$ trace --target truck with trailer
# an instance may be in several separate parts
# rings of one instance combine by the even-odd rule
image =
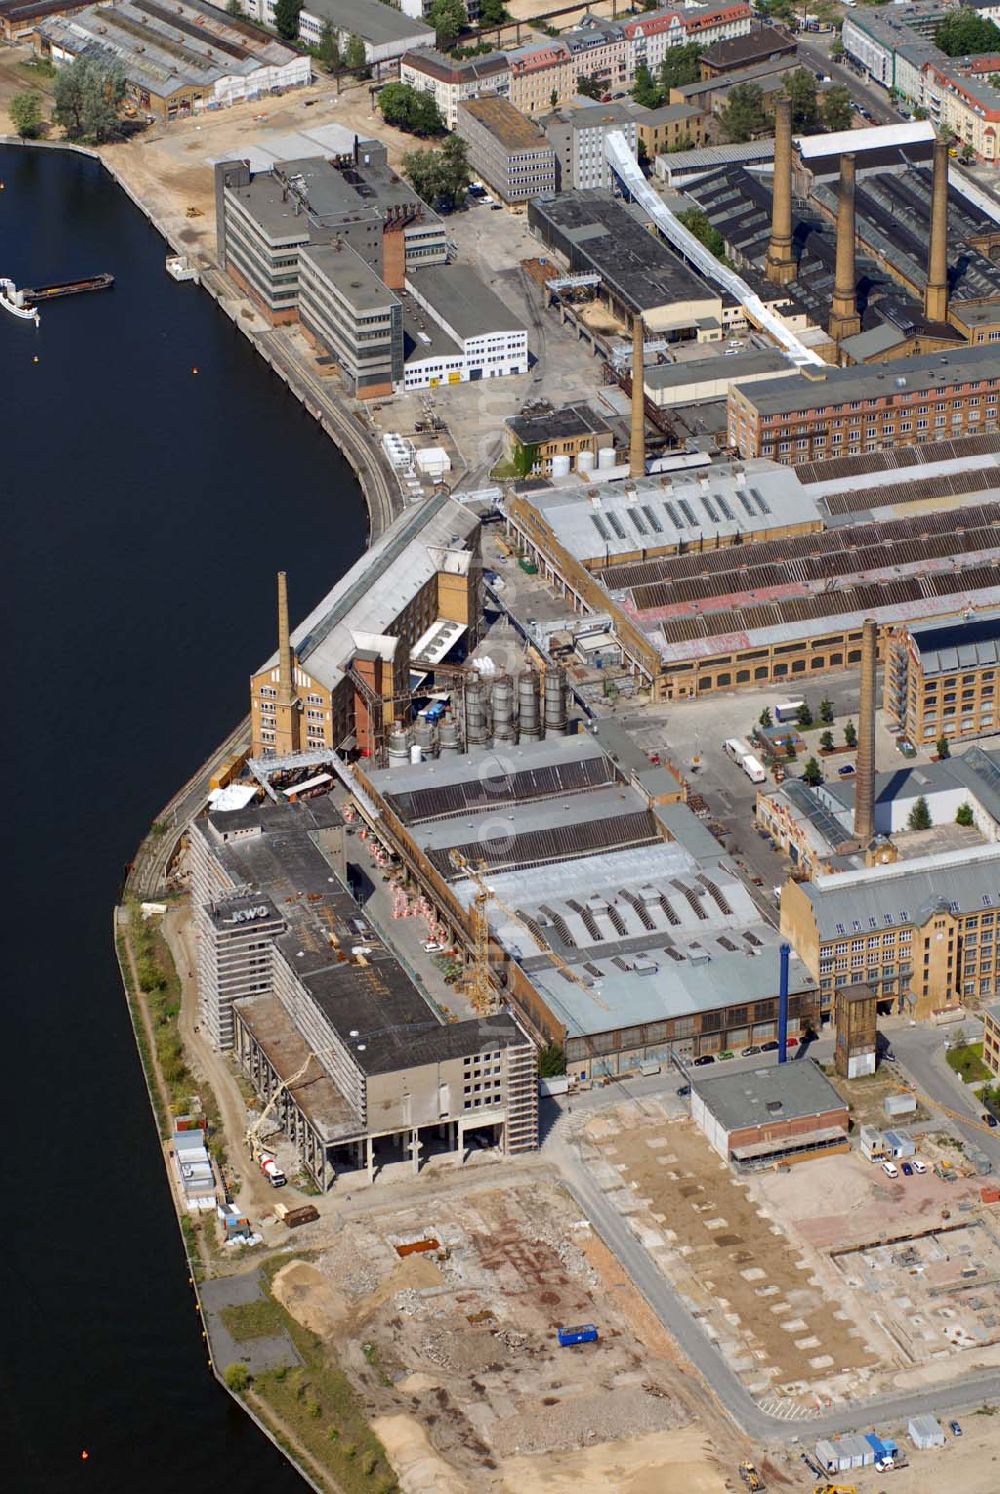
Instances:
[[[774,708],[774,719],[777,724],[797,723],[800,710],[805,701],[800,697],[777,703]]]

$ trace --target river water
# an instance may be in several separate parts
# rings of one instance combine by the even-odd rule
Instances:
[[[113,954],[111,919],[123,868],[160,807],[247,711],[247,677],[274,645],[274,572],[287,568],[293,616],[302,616],[362,551],[367,522],[359,486],[331,444],[203,291],[165,276],[165,243],[95,162],[69,154],[0,147],[0,273],[28,286],[110,270],[117,278],[113,291],[67,299],[43,308],[39,330],[0,311],[0,486],[4,699],[2,1069],[3,1154],[0,1242],[0,1484],[12,1494],[124,1494],[233,1489],[288,1494],[304,1485],[209,1376],[174,1213]]]

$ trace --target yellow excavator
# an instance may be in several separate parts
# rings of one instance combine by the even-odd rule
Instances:
[[[754,1464],[750,1460],[745,1460],[739,1464],[739,1473],[742,1480],[750,1494],[762,1494],[765,1489],[765,1484]]]
[[[857,1486],[852,1485],[828,1483],[814,1485],[813,1494],[858,1494]]]

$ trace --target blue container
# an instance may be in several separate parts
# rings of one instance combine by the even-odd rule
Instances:
[[[596,1326],[590,1324],[573,1327],[558,1329],[558,1341],[560,1346],[570,1346],[585,1343],[596,1342],[599,1336]]]

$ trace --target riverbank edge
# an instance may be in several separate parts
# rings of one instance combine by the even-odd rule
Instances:
[[[164,1145],[163,1156],[168,1190],[174,1210],[188,1271],[188,1282],[193,1293],[207,1351],[207,1366],[219,1386],[254,1423],[315,1494],[328,1494],[310,1476],[300,1461],[296,1451],[290,1449],[246,1400],[227,1385],[212,1337],[212,1322],[204,1307],[199,1286],[199,1271],[204,1269],[202,1262],[193,1260],[190,1244],[183,1227],[183,1220],[174,1180],[171,1175],[168,1149]],[[119,940],[128,941],[130,931],[129,909],[123,902],[113,909],[112,935],[115,954],[136,1049],[139,1055],[147,1096],[158,1137],[163,1133],[163,1117],[169,1116],[169,1098],[159,1083],[142,1029],[142,1012],[135,1009],[144,1001],[140,991],[133,992],[123,960]]]
[[[403,511],[404,502],[396,479],[380,451],[372,450],[353,415],[340,400],[329,397],[322,408],[307,388],[293,362],[282,359],[277,347],[267,347],[243,322],[240,311],[248,302],[214,263],[198,268],[198,286],[203,288],[274,373],[320,425],[350,467],[360,487],[368,514],[368,545],[372,544]],[[17,136],[0,135],[0,145],[37,150],[73,153],[99,162],[108,175],[150,222],[173,253],[187,258],[188,248],[173,237],[164,223],[135,189],[119,165],[109,161],[99,150],[65,141],[24,140]]]

